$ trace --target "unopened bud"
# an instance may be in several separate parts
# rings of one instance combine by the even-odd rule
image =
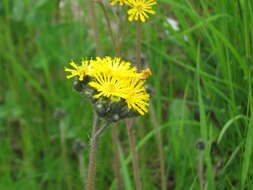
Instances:
[[[205,148],[205,143],[201,140],[199,140],[196,144],[196,148],[201,151],[203,151]]]
[[[75,140],[72,147],[73,151],[78,154],[78,153],[82,153],[85,149],[85,145],[82,141],[81,139],[75,139]]]
[[[112,117],[112,121],[115,122],[119,121],[120,119],[120,118],[119,114],[113,114]]]
[[[106,113],[106,109],[104,105],[102,103],[99,103],[95,104],[95,109],[97,113],[100,117],[104,117]]]
[[[59,120],[63,119],[66,115],[66,111],[62,108],[56,108],[55,112],[54,113],[54,118],[58,120]]]

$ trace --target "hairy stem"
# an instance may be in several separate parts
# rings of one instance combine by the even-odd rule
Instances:
[[[100,136],[105,129],[109,126],[109,122],[106,122],[101,128],[97,130],[97,125],[98,119],[96,113],[95,115],[92,132],[92,136],[90,144],[89,164],[88,169],[88,174],[86,188],[88,190],[94,190],[95,188],[96,167],[96,159],[97,147],[99,139]]]
[[[97,129],[98,121],[98,117],[96,113],[94,113],[94,116],[92,130],[92,138],[90,144],[89,162],[88,171],[88,175],[86,185],[86,189],[89,190],[93,189],[94,187],[95,181],[94,183],[96,164],[96,150],[97,152],[96,140],[94,139]]]

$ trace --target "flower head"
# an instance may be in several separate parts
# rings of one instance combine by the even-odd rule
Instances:
[[[155,14],[155,12],[156,11],[152,10],[152,6],[158,3],[154,0],[127,0],[126,3],[128,5],[131,7],[128,11],[128,16],[129,14],[128,20],[130,21],[137,20],[135,21],[142,20],[140,21],[145,22],[148,17],[149,17],[147,13],[151,14]]]
[[[66,72],[70,72],[72,74],[68,75],[67,74],[67,79],[77,76],[78,76],[80,81],[81,81],[85,78],[83,77],[88,74],[90,69],[89,63],[88,61],[84,61],[83,59],[82,64],[81,66],[76,65],[72,60],[69,64],[75,69],[70,69],[65,67],[65,69],[64,69]]]

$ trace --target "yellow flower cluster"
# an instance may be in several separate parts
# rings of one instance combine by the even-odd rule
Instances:
[[[111,3],[112,7],[113,6],[118,3],[121,6],[126,5],[130,7],[130,8],[128,11],[128,16],[129,14],[128,20],[131,21],[135,20],[136,21],[140,20],[143,22],[145,22],[148,17],[149,17],[148,14],[155,14],[155,12],[156,11],[152,10],[153,5],[157,4],[158,3],[154,0],[112,0]]]
[[[114,99],[120,98],[124,100],[128,107],[128,109],[132,109],[143,115],[148,112],[148,108],[150,96],[147,92],[144,86],[145,81],[151,74],[150,69],[146,69],[138,72],[136,67],[131,67],[131,63],[123,61],[119,58],[103,57],[105,58],[98,57],[94,60],[83,60],[81,65],[76,65],[73,61],[69,63],[74,69],[65,68],[65,71],[70,72],[70,75],[67,76],[68,79],[74,77],[78,77],[79,81],[83,81],[86,76],[90,78],[88,85],[96,89],[97,93],[94,98],[100,98],[101,96],[109,98]]]

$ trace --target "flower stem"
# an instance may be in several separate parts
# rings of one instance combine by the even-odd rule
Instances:
[[[204,190],[205,183],[204,172],[204,164],[203,151],[201,151],[199,152],[198,165],[198,173],[200,188],[200,190]]]
[[[135,182],[136,190],[140,190],[142,189],[142,185],[140,176],[140,172],[138,160],[138,155],[136,149],[136,142],[135,137],[133,133],[134,128],[133,123],[134,123],[134,119],[129,119],[127,122],[128,137],[130,146],[130,150],[132,155],[132,161],[134,173],[134,178]],[[141,24],[140,22],[136,22],[136,64],[137,68],[140,68],[141,64]]]
[[[98,27],[97,20],[97,16],[94,4],[94,1],[93,0],[89,0],[89,6],[90,18],[90,22],[92,29],[94,33],[94,37],[96,46],[96,55],[98,56],[102,55],[102,51],[100,37]]]
[[[141,64],[141,41],[142,33],[141,35],[142,30],[141,28],[141,24],[140,22],[136,22],[136,62],[137,68],[140,68]]]
[[[122,175],[120,169],[120,162],[119,147],[121,146],[120,143],[118,135],[119,131],[118,130],[117,124],[116,124],[112,127],[111,131],[112,132],[113,150],[113,164],[113,168],[115,175],[117,183],[117,190],[123,190],[123,182]],[[116,54],[116,56],[120,57],[121,55],[121,25],[122,17],[120,14],[119,18],[120,22],[119,23],[119,31],[117,31],[117,41],[116,39],[113,32],[111,23],[110,19],[108,15],[108,12],[104,4],[100,1],[99,3],[103,11],[105,18],[107,26],[111,40],[112,44]]]
[[[89,162],[88,171],[88,175],[86,184],[87,190],[91,190],[94,189],[95,181],[94,182],[95,178],[96,162],[96,161],[97,143],[95,137],[95,136],[97,129],[98,121],[98,117],[96,113],[94,113],[94,117],[92,129],[92,138],[90,144]]]
[[[113,46],[115,50],[116,54],[119,54],[118,50],[119,52],[118,46],[115,39],[112,28],[108,13],[108,12],[105,6],[102,1],[100,1],[98,2],[102,9],[104,14],[108,30],[112,43]]]
[[[97,130],[98,117],[95,113],[94,120],[94,121],[92,129],[92,136],[90,144],[89,164],[88,169],[88,175],[86,187],[87,190],[93,190],[95,189],[95,185],[96,167],[96,157],[98,141],[100,136],[105,129],[109,126],[109,122],[106,122],[101,128]]]
[[[142,185],[140,175],[139,165],[138,160],[138,155],[136,149],[136,144],[135,137],[133,133],[133,124],[134,120],[133,119],[129,119],[127,122],[127,126],[128,136],[130,147],[131,154],[133,159],[132,160],[133,167],[134,173],[134,178],[135,182],[136,190],[140,190],[142,189]]]

